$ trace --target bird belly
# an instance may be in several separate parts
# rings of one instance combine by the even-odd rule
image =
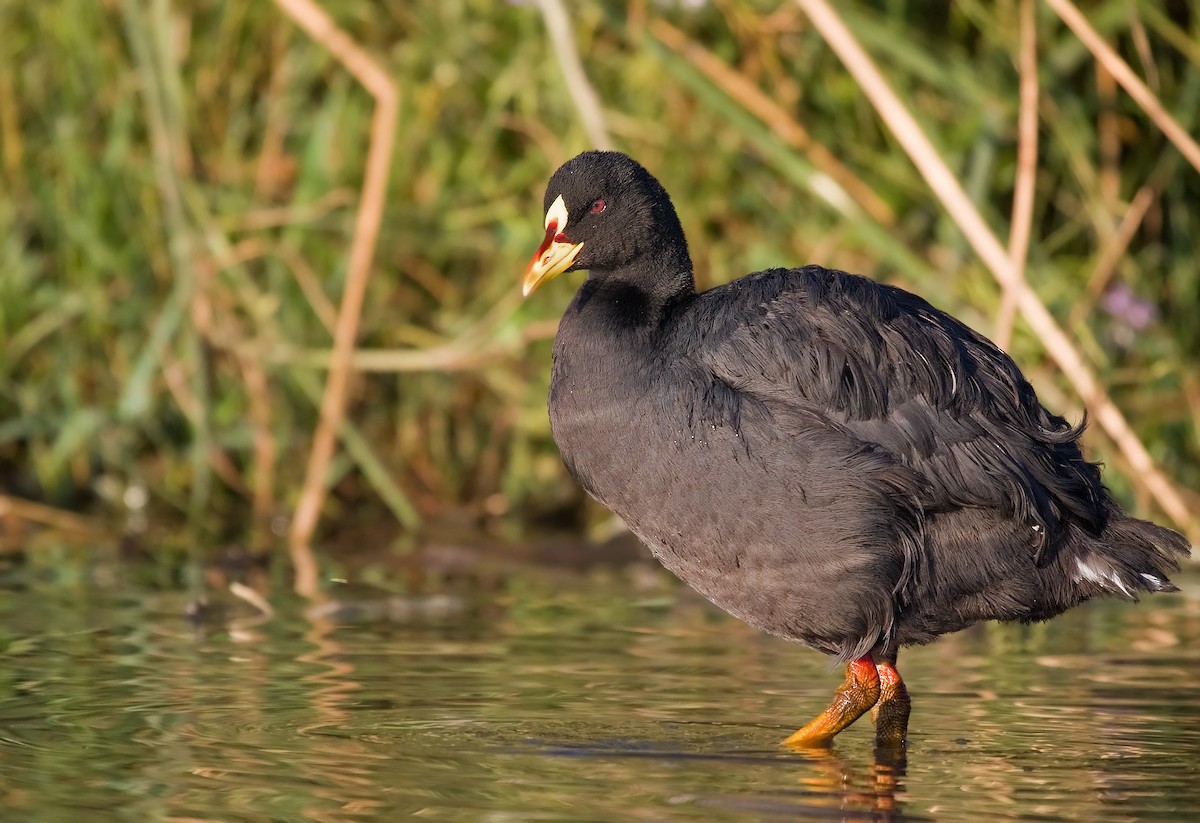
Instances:
[[[586,409],[560,402],[552,416],[556,441],[571,473],[591,495],[619,516],[668,570],[723,610],[757,628],[847,658],[873,648],[890,628],[894,577],[890,556],[866,550],[852,526],[863,519],[832,488],[807,484],[802,455],[777,446],[775,460],[763,460],[747,451],[740,432],[727,425],[704,424],[696,428],[654,413],[653,403],[625,405],[620,414],[592,403]]]

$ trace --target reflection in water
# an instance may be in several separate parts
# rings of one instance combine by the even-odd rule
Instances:
[[[318,670],[302,678],[315,717],[314,721],[296,728],[296,735],[315,738],[320,756],[305,759],[298,765],[313,788],[314,795],[326,802],[305,807],[305,816],[321,823],[332,823],[353,818],[339,812],[352,812],[356,817],[382,808],[382,803],[374,798],[373,769],[363,767],[372,760],[382,760],[385,755],[367,750],[352,739],[338,739],[337,731],[345,726],[353,693],[358,690],[356,666],[349,661],[347,651],[335,635],[336,625],[313,609],[308,609],[310,626],[303,637],[314,649],[297,657],[298,662],[315,666]],[[339,773],[340,779],[336,788],[322,785],[324,778],[331,773]]]
[[[325,608],[309,612],[301,599],[276,600],[273,618],[234,602],[225,621],[197,633],[183,618],[187,597],[177,592],[16,587],[0,595],[0,800],[7,820],[386,820],[413,814],[441,820],[673,820],[820,819],[858,820],[1183,819],[1200,805],[1200,700],[1194,678],[1200,670],[1200,599],[1190,596],[1088,606],[1042,627],[987,626],[905,654],[903,665],[916,699],[907,764],[873,751],[870,724],[846,732],[832,749],[795,753],[778,745],[799,720],[824,704],[838,676],[819,655],[757,634],[682,597],[636,601],[624,577],[575,579],[524,577],[464,608]]]
[[[674,795],[668,798],[669,803],[748,813],[768,814],[792,817],[810,815],[828,819],[836,810],[838,819],[849,821],[915,821],[923,818],[902,812],[903,780],[905,769],[905,756],[894,751],[877,750],[866,765],[857,765],[831,747],[790,751],[784,755],[778,751],[730,754],[690,754],[669,751],[614,747],[550,748],[546,753],[562,756],[614,759],[658,759],[683,765],[703,761],[722,765],[729,769],[776,765],[774,772],[780,779],[779,786],[761,786],[751,795],[706,792]]]
[[[907,821],[922,819],[917,816],[903,813],[903,782],[906,764],[905,756],[892,750],[879,749],[866,766],[857,765],[832,750],[816,750],[794,753],[813,766],[811,773],[800,780],[812,794],[812,798],[807,805],[837,809],[843,812],[842,820]]]

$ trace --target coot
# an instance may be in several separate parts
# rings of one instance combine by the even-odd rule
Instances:
[[[1099,467],[1083,458],[1078,442],[1083,429],[1046,410],[1013,361],[985,337],[908,291],[819,266],[761,271],[698,294],[682,228],[665,188],[640,165],[621,153],[590,151],[556,170],[545,191],[545,237],[523,279],[526,295],[563,271],[587,270],[588,275],[564,314],[555,341],[548,409],[555,439],[567,468],[584,489],[621,518],[667,568],[725,611],[764,631],[805,644],[847,663],[846,678],[828,709],[784,741],[793,746],[822,745],[871,709],[880,746],[904,744],[910,701],[896,666],[898,650],[985,620],[1040,622],[1099,594],[1135,599],[1140,593],[1175,591],[1167,576],[1190,549],[1182,535],[1123,513],[1102,484]]]

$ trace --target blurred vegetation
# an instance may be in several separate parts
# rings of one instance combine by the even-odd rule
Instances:
[[[340,65],[269,3],[53,0],[0,5],[0,489],[60,506],[219,528],[233,538],[291,510],[311,443],[363,169],[373,102]],[[541,190],[554,167],[588,145],[535,3],[474,0],[384,4],[361,0],[329,0],[325,9],[398,81],[401,107],[388,202],[361,328],[359,364],[323,523],[333,530],[399,521],[408,529],[446,517],[512,535],[536,523],[581,524],[589,510],[557,460],[544,408],[553,324],[575,285],[569,277],[523,304],[516,283],[541,234]],[[918,291],[990,334],[999,292],[831,51],[792,4],[753,2],[570,3],[575,39],[618,144],[646,164],[671,191],[690,239],[701,286],[773,265],[815,262],[874,276]],[[1154,456],[1200,510],[1200,379],[1200,178],[1049,10],[1039,5],[1040,154],[1028,279],[1080,347]],[[1016,1],[876,2],[838,3],[839,11],[906,100],[999,235],[1006,238],[1014,178],[1018,100]],[[1200,24],[1186,2],[1087,2],[1087,15],[1191,133],[1200,107]],[[663,19],[766,95],[861,180],[875,206],[869,210],[831,189],[824,155],[790,141],[663,38]],[[1050,406],[1078,419],[1082,408],[1020,322],[1011,348]],[[1155,196],[1126,253],[1109,266],[1102,257],[1135,193],[1146,184]],[[1113,463],[1107,479],[1124,500],[1146,506],[1108,442],[1092,428],[1092,455]]]

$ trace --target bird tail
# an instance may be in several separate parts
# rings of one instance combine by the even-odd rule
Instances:
[[[1085,596],[1107,593],[1135,601],[1141,592],[1170,592],[1179,590],[1169,579],[1169,574],[1178,570],[1180,559],[1189,556],[1191,549],[1189,542],[1184,536],[1170,529],[1115,511],[1099,534],[1092,534],[1082,529],[1078,530],[1074,558],[1064,557],[1073,578]]]

